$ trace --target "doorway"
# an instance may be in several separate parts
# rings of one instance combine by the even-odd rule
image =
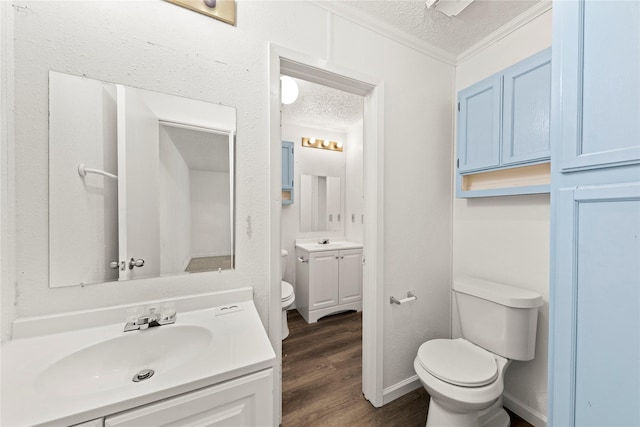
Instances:
[[[383,405],[382,358],[383,265],[382,261],[383,237],[383,104],[384,84],[368,76],[329,64],[322,60],[272,44],[271,43],[269,59],[270,173],[269,193],[270,197],[269,243],[270,259],[269,314],[268,333],[276,354],[276,380],[274,386],[274,395],[276,399],[275,424],[279,424],[281,419],[281,381],[282,343],[280,338],[282,313],[281,308],[280,264],[281,260],[281,198],[282,192],[280,75],[286,75],[337,89],[364,97],[363,142],[363,210],[364,214],[363,233],[363,327],[362,390],[365,397],[375,408]]]

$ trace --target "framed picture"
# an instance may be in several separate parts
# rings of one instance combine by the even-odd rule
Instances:
[[[235,0],[165,0],[171,3],[181,6],[194,11],[222,21],[235,26],[236,22],[236,4]]]

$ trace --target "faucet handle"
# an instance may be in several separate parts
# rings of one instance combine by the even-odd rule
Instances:
[[[135,324],[139,318],[140,318],[145,315],[145,312],[144,307],[140,306],[137,306],[133,307],[129,307],[126,311],[126,322]]]
[[[163,319],[167,319],[173,317],[175,317],[176,313],[176,309],[175,304],[174,302],[164,302],[161,306],[161,318]]]

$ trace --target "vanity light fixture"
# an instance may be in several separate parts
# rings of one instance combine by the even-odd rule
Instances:
[[[316,138],[302,137],[302,147],[325,149],[326,150],[342,152],[343,150],[343,144],[340,142],[318,139]]]

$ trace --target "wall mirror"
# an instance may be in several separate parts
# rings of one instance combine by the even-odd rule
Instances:
[[[315,175],[301,175],[300,190],[300,232],[327,231],[341,231],[343,223],[341,181],[340,177],[323,176]]]
[[[235,108],[50,71],[49,78],[49,217],[50,288],[230,269],[234,268],[234,150],[236,126]]]

